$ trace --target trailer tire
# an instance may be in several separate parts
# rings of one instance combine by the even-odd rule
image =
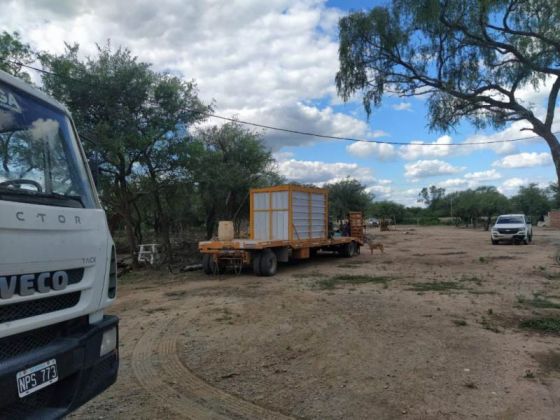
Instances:
[[[202,260],[202,267],[205,274],[209,275],[213,274],[217,274],[219,270],[217,265],[213,258],[212,254],[204,254]]]
[[[272,250],[268,249],[261,254],[260,259],[260,269],[261,275],[269,277],[275,275],[277,271],[277,264],[278,266],[276,254]]]
[[[253,273],[258,276],[261,276],[261,260],[262,254],[263,253],[259,252],[253,254],[252,259]]]
[[[345,243],[344,254],[343,252],[344,257],[349,258],[353,257],[355,255],[356,251],[356,245],[353,241],[346,244]]]

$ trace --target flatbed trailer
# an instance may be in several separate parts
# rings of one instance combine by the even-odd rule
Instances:
[[[341,236],[331,237],[328,220],[328,193],[325,189],[287,185],[269,188],[255,189],[250,190],[250,208],[249,239],[216,240],[199,242],[199,249],[203,256],[202,267],[207,274],[215,274],[229,267],[235,272],[240,273],[243,267],[250,266],[255,274],[261,276],[271,276],[276,274],[278,262],[311,258],[318,250],[335,252],[344,257],[351,257],[360,253],[360,247],[364,244],[363,231],[363,219],[360,212],[352,212],[349,216],[347,233],[355,236]]]

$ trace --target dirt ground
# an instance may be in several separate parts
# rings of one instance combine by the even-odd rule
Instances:
[[[259,278],[249,274],[208,277],[199,272],[177,274],[146,272],[131,274],[121,279],[118,301],[111,311],[121,317],[120,334],[121,367],[117,384],[75,413],[72,418],[126,418],[259,419],[264,418],[357,419],[409,418],[414,419],[558,419],[560,407],[560,335],[523,329],[519,322],[536,317],[560,315],[560,269],[555,258],[560,247],[560,231],[536,229],[532,245],[491,245],[488,232],[447,227],[399,227],[395,232],[372,232],[385,247],[385,253],[363,249],[361,255],[350,260],[323,254],[310,261],[281,266],[274,278]]]

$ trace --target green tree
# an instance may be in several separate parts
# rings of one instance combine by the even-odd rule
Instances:
[[[520,212],[532,217],[534,222],[535,222],[551,209],[551,203],[545,190],[540,188],[534,183],[532,183],[527,186],[522,186],[517,194],[511,198],[512,211]]]
[[[445,188],[439,188],[434,185],[428,187],[424,187],[420,192],[418,196],[418,201],[422,202],[427,205],[428,209],[436,216],[445,216],[449,214],[450,207],[446,199],[445,192]]]
[[[429,127],[433,129],[449,130],[465,118],[478,127],[500,127],[509,122],[523,120],[528,123],[528,130],[545,139],[551,151],[559,183],[560,179],[560,144],[554,132],[553,126],[560,83],[560,0],[470,0],[460,1],[438,0],[392,0],[389,6],[378,6],[369,11],[354,12],[340,19],[339,71],[336,76],[337,91],[346,101],[357,92],[362,92],[365,109],[370,114],[372,105],[379,106],[385,93],[407,96],[424,95],[428,98]],[[524,86],[545,88],[545,82],[551,82],[545,112],[541,117],[529,103],[521,101],[516,93]]]
[[[19,33],[15,32],[11,34],[3,30],[0,34],[0,69],[17,77],[21,78],[27,82],[31,81],[30,75],[22,69],[22,64],[31,64],[34,60],[34,54],[29,44],[22,42]]]
[[[368,212],[371,216],[378,217],[376,218],[394,219],[396,223],[401,223],[405,216],[406,210],[405,206],[389,200],[380,201],[372,203]]]
[[[484,217],[486,217],[485,230],[489,230],[492,218],[507,211],[509,207],[509,200],[493,186],[480,186],[475,191],[475,197],[476,203],[479,209],[479,214]]]
[[[347,178],[343,180],[325,185],[329,192],[329,214],[339,221],[345,218],[350,211],[361,211],[365,213],[370,206],[374,197],[372,193],[367,192],[365,186],[355,179]]]
[[[229,123],[219,127],[211,127],[200,130],[195,136],[195,140],[189,145],[189,153],[185,164],[191,172],[204,210],[206,233],[208,239],[214,234],[218,220],[234,220],[239,228],[239,223],[242,218],[247,218],[249,206],[249,189],[280,181],[274,174],[274,161],[269,150],[264,147],[261,136],[246,129],[236,123]]]
[[[467,227],[471,222],[474,229],[477,226],[478,218],[482,215],[476,192],[471,189],[453,193],[449,195],[453,200],[454,216],[459,217]]]
[[[559,185],[555,183],[551,183],[548,188],[547,191],[549,195],[550,200],[551,208],[558,209],[560,209],[560,190]]]
[[[165,248],[170,253],[168,222],[161,200],[160,185],[166,183],[175,161],[177,144],[181,137],[177,133],[179,125],[188,125],[203,118],[203,112],[208,109],[199,102],[194,82],[185,82],[173,76],[152,71],[149,64],[141,62],[126,49],[111,50],[110,46],[98,47],[97,57],[81,60],[78,56],[79,46],[68,46],[63,55],[42,55],[41,62],[52,72],[43,76],[43,84],[46,91],[67,105],[72,112],[79,131],[86,133],[91,142],[85,143],[87,154],[98,160],[98,169],[107,181],[101,187],[102,200],[121,217],[124,222],[130,253],[135,251],[141,225],[141,215],[136,202],[143,195],[152,195],[162,231]],[[140,173],[147,175],[149,182],[130,184],[132,177]]]

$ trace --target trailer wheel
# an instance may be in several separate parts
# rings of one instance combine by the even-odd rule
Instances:
[[[204,273],[208,275],[214,274],[218,274],[219,270],[218,264],[215,261],[212,255],[213,254],[204,254],[202,260],[202,265]]]
[[[272,250],[268,249],[261,254],[260,259],[260,270],[262,276],[272,276],[276,274],[277,270],[277,258],[275,253]]]
[[[261,276],[261,260],[262,254],[263,253],[260,252],[253,254],[252,259],[253,273],[258,276]]]
[[[355,253],[355,244],[354,242],[350,242],[348,243],[343,245],[342,249],[341,250],[341,255],[346,258],[348,258],[352,257]]]

